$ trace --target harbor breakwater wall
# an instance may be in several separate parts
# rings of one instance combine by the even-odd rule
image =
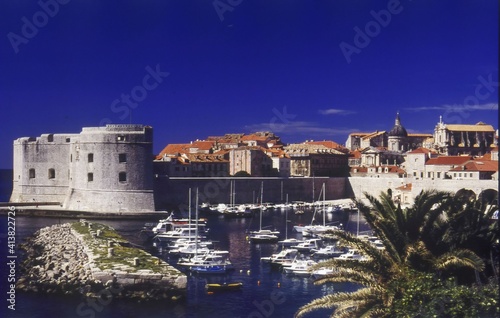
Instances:
[[[478,196],[484,191],[490,189],[498,190],[498,180],[460,180],[438,179],[434,180],[430,179],[399,178],[389,177],[349,177],[346,181],[346,190],[345,197],[354,197],[360,199],[364,199],[364,191],[374,196],[378,197],[382,191],[387,191],[389,188],[393,190],[404,185],[411,184],[410,193],[413,198],[417,196],[422,190],[431,189],[435,189],[439,191],[449,191],[455,193],[462,189],[467,189],[471,190]]]
[[[177,178],[157,177],[155,183],[155,205],[157,210],[187,210],[188,192],[191,187],[194,201],[196,188],[199,192],[199,203],[209,203],[213,204],[230,202],[231,184],[233,179],[236,204],[260,202],[261,187],[263,183],[263,202],[271,202],[278,203],[285,202],[288,194],[288,201],[305,201],[309,202],[319,200],[320,190],[325,183],[325,196],[326,200],[345,198],[347,178],[330,178],[326,177],[304,178],[260,178],[256,177],[224,178]]]
[[[21,267],[21,277],[18,279],[16,289],[25,291],[74,295],[81,295],[91,298],[122,298],[142,300],[148,300],[169,299],[173,300],[182,299],[187,289],[187,277],[179,271],[163,261],[138,248],[130,246],[130,243],[123,239],[111,228],[101,224],[93,224],[85,221],[81,221],[76,223],[57,225],[40,229],[21,246],[26,252],[26,257]]]
[[[364,199],[364,191],[378,198],[382,191],[393,190],[406,184],[413,184],[410,191],[412,198],[425,189],[456,192],[463,188],[472,190],[478,195],[483,191],[489,189],[498,189],[498,180],[453,180],[441,179],[437,180],[387,177],[347,177],[283,178],[259,178],[255,177],[241,178],[177,178],[157,177],[155,183],[155,205],[157,210],[187,210],[188,192],[191,187],[194,201],[196,188],[199,190],[199,204],[204,202],[213,204],[230,202],[231,183],[234,179],[235,195],[236,203],[249,203],[260,201],[260,189],[263,182],[263,202],[269,202],[280,203],[285,201],[288,193],[288,201],[305,201],[309,202],[319,200],[322,185],[325,184],[326,200],[332,200],[346,198],[353,198]]]

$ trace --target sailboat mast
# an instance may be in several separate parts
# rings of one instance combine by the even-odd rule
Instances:
[[[322,187],[323,195],[323,205],[322,203],[323,209],[323,226],[327,225],[326,224],[326,217],[325,200],[325,184],[324,182]]]
[[[188,203],[188,225],[191,230],[191,195],[192,197],[191,192],[191,188],[189,188]],[[188,236],[191,237],[191,235]]]
[[[286,216],[285,227],[285,239],[287,239],[288,220],[288,194],[287,192],[286,197],[285,212]]]
[[[233,194],[233,180],[231,180],[230,183],[230,189],[229,206],[232,206]]]
[[[198,191],[198,186],[196,189],[196,210],[195,219],[196,217],[195,223],[196,227],[195,232],[195,257],[197,256],[198,238],[198,203],[199,198]]]
[[[261,200],[260,204],[261,202],[260,209],[260,220],[259,231],[262,230],[262,221],[263,205],[263,180],[261,183]]]
[[[281,196],[280,201],[282,204],[283,200],[283,181],[281,181]]]

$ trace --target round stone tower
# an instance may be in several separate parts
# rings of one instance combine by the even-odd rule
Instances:
[[[395,123],[394,127],[388,132],[388,147],[390,151],[394,151],[401,152],[408,150],[407,140],[408,134],[405,128],[401,124],[400,117],[398,112],[396,116]]]
[[[98,127],[84,128],[75,142],[71,143],[69,163],[69,192],[64,206],[71,210],[77,210],[103,212],[137,212],[154,211],[153,186],[153,151],[152,147],[153,136],[152,127],[137,125],[108,125],[104,127]]]

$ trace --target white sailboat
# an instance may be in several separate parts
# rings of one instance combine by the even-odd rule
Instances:
[[[337,226],[333,225],[327,225],[326,222],[325,196],[326,191],[325,190],[325,184],[323,183],[322,189],[319,197],[323,196],[323,206],[322,210],[323,214],[323,224],[321,225],[311,225],[314,221],[314,215],[310,225],[299,227],[301,228],[295,227],[296,232],[297,231],[301,231],[303,236],[311,236],[315,237],[329,230],[337,230],[341,229]]]
[[[200,248],[197,239],[195,242],[193,256],[189,258],[183,258],[179,259],[178,265],[186,268],[192,272],[196,273],[211,274],[225,274],[229,270],[234,268],[229,258],[229,251],[205,251],[204,248]],[[196,190],[196,223],[198,220],[198,187]],[[190,194],[189,206],[191,209],[191,196]],[[197,232],[198,227],[196,227],[196,233],[195,237],[198,237]],[[204,253],[201,254],[202,249]]]
[[[287,247],[299,244],[303,242],[303,240],[301,240],[294,238],[288,238],[288,223],[290,222],[288,219],[288,209],[286,209],[285,212],[285,239],[280,241],[278,241],[278,244],[284,247]],[[288,194],[286,194],[286,201],[285,206],[288,206]]]
[[[251,242],[258,243],[268,243],[277,242],[278,240],[278,236],[279,232],[277,231],[273,231],[266,229],[262,229],[262,215],[263,209],[262,205],[263,193],[263,181],[261,184],[261,206],[260,217],[259,230],[257,231],[251,231],[250,234],[249,238]]]

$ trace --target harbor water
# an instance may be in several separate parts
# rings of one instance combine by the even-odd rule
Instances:
[[[355,290],[356,286],[347,283],[341,284],[314,285],[314,278],[289,276],[278,269],[260,261],[260,257],[265,257],[277,252],[279,248],[277,244],[253,244],[247,240],[247,231],[258,229],[260,217],[235,219],[226,219],[221,216],[208,215],[209,238],[214,242],[217,249],[228,250],[235,270],[225,275],[188,275],[188,290],[186,298],[172,303],[162,302],[140,302],[109,298],[96,302],[84,297],[74,297],[16,292],[16,311],[8,310],[6,300],[2,307],[3,317],[90,317],[231,317],[292,317],[298,308],[312,300],[334,292]],[[293,225],[310,223],[313,215],[312,210],[300,215],[277,209],[263,213],[263,225],[273,227],[281,232],[280,239],[294,237],[299,238],[302,236],[292,231]],[[94,220],[113,227],[128,240],[139,245],[147,251],[173,263],[165,251],[158,250],[140,231],[144,225],[143,220]],[[74,219],[26,217],[16,217],[16,239],[18,244],[41,228],[58,223],[74,222]],[[328,215],[327,221],[342,223],[348,231],[356,232],[368,230],[366,225],[357,213],[338,212]],[[208,293],[205,288],[205,283],[223,283],[236,281],[243,282],[242,290]],[[330,311],[318,311],[310,314],[309,317],[327,317]],[[1,228],[7,228],[7,218],[2,216]],[[17,249],[18,263],[22,258],[22,252]],[[8,277],[2,277],[3,286]],[[2,246],[3,255],[7,248]],[[5,240],[1,243],[6,245]]]

